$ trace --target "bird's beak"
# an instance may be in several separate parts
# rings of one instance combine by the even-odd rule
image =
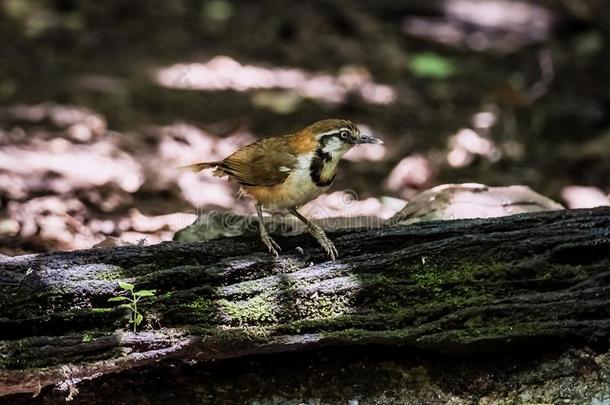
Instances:
[[[365,135],[361,135],[357,140],[357,144],[383,144],[384,142],[380,139],[371,136]]]

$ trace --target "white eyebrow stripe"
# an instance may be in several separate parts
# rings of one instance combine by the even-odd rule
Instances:
[[[281,172],[290,172],[291,170],[291,169],[285,166],[280,166],[278,170]]]
[[[320,136],[331,135],[329,134],[339,133],[342,131],[346,131],[350,132],[349,128],[343,127],[342,128],[336,129],[331,130],[323,133],[317,134]]]

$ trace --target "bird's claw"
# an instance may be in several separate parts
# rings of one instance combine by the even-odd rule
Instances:
[[[338,256],[338,252],[332,241],[323,233],[316,233],[315,235],[317,240],[325,251],[330,257],[332,261],[335,261]]]
[[[280,256],[279,255],[278,251],[282,251],[279,245],[267,234],[264,234],[260,236],[262,241],[268,249],[270,253],[274,255],[276,257]]]

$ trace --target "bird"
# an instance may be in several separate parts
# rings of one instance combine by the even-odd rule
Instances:
[[[272,211],[285,209],[305,224],[308,231],[318,242],[333,262],[338,256],[338,251],[321,227],[314,223],[299,212],[299,208],[328,190],[334,181],[338,170],[338,163],[346,152],[356,145],[367,144],[383,144],[380,139],[361,133],[358,127],[348,120],[342,119],[325,119],[314,123],[294,133],[264,138],[242,147],[224,159],[217,161],[193,163],[179,168],[196,172],[208,169],[214,169],[213,176],[226,177],[240,185],[242,194],[254,199],[261,241],[275,257],[279,256],[280,246],[273,240],[265,226],[263,218],[263,209]]]

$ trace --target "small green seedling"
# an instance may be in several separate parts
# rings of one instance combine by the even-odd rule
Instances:
[[[133,324],[133,333],[137,332],[137,328],[144,318],[142,314],[138,310],[137,304],[143,297],[151,297],[155,295],[156,290],[142,290],[134,291],[134,285],[126,282],[118,281],[119,287],[126,292],[130,292],[131,296],[119,296],[113,297],[108,300],[110,302],[116,302],[127,301],[126,305],[131,311],[131,318],[129,323]]]

